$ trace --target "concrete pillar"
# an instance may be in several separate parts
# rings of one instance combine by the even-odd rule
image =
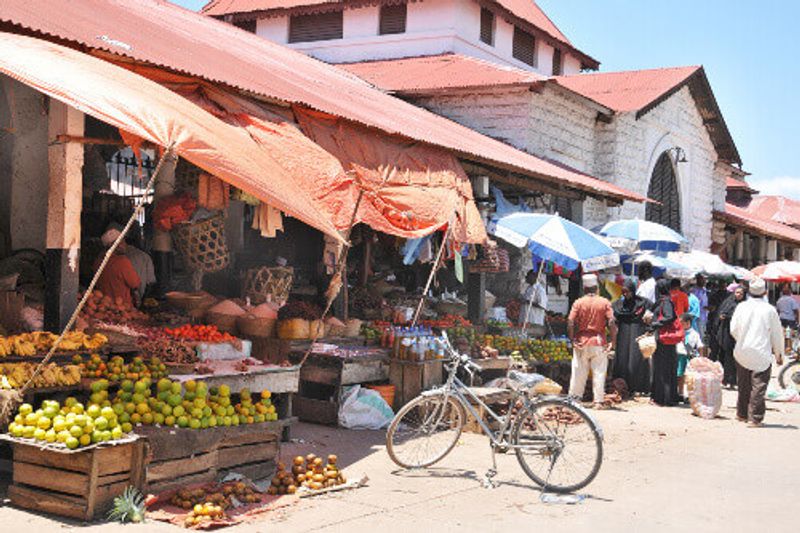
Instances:
[[[485,300],[486,277],[484,273],[469,273],[467,277],[467,291],[468,313],[468,319],[474,324],[482,324],[484,316]]]
[[[766,252],[765,256],[767,262],[772,262],[778,260],[778,242],[775,240],[768,240],[766,244]]]
[[[160,296],[167,292],[170,288],[170,283],[172,276],[173,255],[172,248],[172,239],[169,232],[154,230],[152,256],[157,281],[156,286],[156,294]],[[175,193],[175,172],[178,158],[174,157],[164,161],[154,187],[154,202],[157,203],[160,199]]]
[[[79,277],[79,263],[81,227],[83,144],[68,142],[51,144],[48,149],[49,185],[48,208],[46,226],[46,280],[44,320],[46,330],[60,331],[67,323],[77,304]],[[59,134],[80,137],[84,135],[84,115],[80,111],[54,100],[50,100],[48,123],[48,139],[52,143]]]

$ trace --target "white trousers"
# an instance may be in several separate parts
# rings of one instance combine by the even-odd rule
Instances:
[[[593,376],[593,402],[603,402],[605,394],[605,384],[608,362],[608,358],[605,347],[601,346],[585,346],[583,347],[573,347],[573,354],[569,394],[579,399],[583,397],[586,384],[590,368]]]

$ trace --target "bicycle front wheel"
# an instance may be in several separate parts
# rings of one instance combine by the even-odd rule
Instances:
[[[517,458],[524,472],[536,483],[546,490],[561,493],[573,492],[586,486],[596,477],[602,463],[603,451],[601,434],[595,423],[584,410],[565,400],[552,399],[533,403],[528,409],[523,409],[518,416],[512,435],[511,442],[515,449]]]
[[[800,389],[800,360],[795,360],[782,368],[779,374],[778,379],[780,385],[782,389],[797,387]]]
[[[417,397],[399,411],[388,428],[386,440],[387,451],[391,459],[401,467],[409,469],[429,467],[442,459],[453,449],[461,434],[466,418],[463,407],[454,398],[438,394]]]

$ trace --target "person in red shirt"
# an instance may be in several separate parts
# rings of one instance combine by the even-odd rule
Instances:
[[[689,304],[688,295],[681,289],[681,281],[678,279],[672,279],[670,282],[670,298],[674,307],[675,314],[678,318],[689,311]]]
[[[125,255],[126,245],[123,240],[115,251],[114,255],[109,260],[96,285],[96,289],[100,291],[105,295],[113,299],[115,303],[121,303],[132,308],[134,300],[133,292],[139,288],[141,280],[129,258]],[[105,232],[101,238],[103,246],[110,247],[120,234],[118,230],[112,229]],[[95,271],[99,267],[106,253],[102,253],[96,260],[94,265]]]
[[[577,300],[573,305],[568,320],[568,335],[573,345],[572,373],[570,381],[569,394],[579,399],[583,396],[590,368],[593,379],[593,400],[596,408],[602,408],[605,394],[605,383],[607,371],[609,348],[612,353],[615,349],[617,330],[611,303],[598,294],[598,277],[589,273],[582,278],[585,295]]]

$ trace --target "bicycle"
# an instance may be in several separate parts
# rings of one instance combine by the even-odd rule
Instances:
[[[603,458],[603,439],[602,430],[589,413],[571,399],[559,396],[530,397],[523,386],[511,387],[512,396],[508,412],[502,415],[494,411],[472,392],[456,375],[460,368],[471,374],[480,369],[470,358],[455,351],[444,334],[442,340],[449,358],[446,368],[449,374],[443,386],[426,391],[406,405],[396,414],[387,431],[386,441],[387,451],[394,463],[405,469],[427,468],[440,461],[452,451],[459,439],[466,421],[466,412],[470,413],[490,440],[492,467],[485,475],[484,486],[495,487],[492,479],[497,473],[496,454],[513,450],[524,473],[544,490],[559,493],[574,492],[588,485],[598,474]],[[470,400],[481,406],[491,419],[500,426],[494,431],[479,415]]]
[[[800,339],[796,330],[791,330],[791,334],[787,336],[787,349],[785,355],[786,363],[781,369],[778,375],[778,381],[782,390],[793,386],[800,390]]]

